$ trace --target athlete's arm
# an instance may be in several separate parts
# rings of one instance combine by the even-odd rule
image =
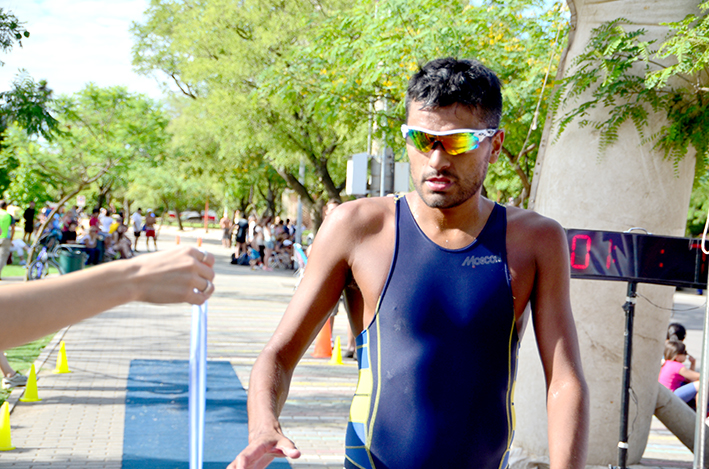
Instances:
[[[291,440],[285,437],[278,421],[278,417],[286,400],[293,371],[302,356],[321,328],[340,296],[349,270],[351,248],[356,242],[355,230],[351,229],[350,204],[344,204],[327,217],[315,238],[303,278],[274,334],[256,361],[251,373],[248,396],[249,444],[227,468],[240,469],[264,468],[276,457],[298,458],[300,453]]]
[[[0,350],[4,350],[30,341],[111,308],[132,301],[143,301],[155,303],[170,303],[187,302],[200,305],[212,294],[213,287],[203,293],[215,276],[213,271],[214,257],[196,249],[183,247],[140,256],[128,260],[116,261],[58,277],[25,283],[0,286]]]
[[[536,268],[532,307],[534,318],[534,328],[547,385],[548,437],[551,469],[584,468],[587,454],[589,417],[588,404],[588,390],[583,374],[577,336],[571,309],[569,293],[570,276],[568,247],[564,231],[555,221],[540,218],[539,224],[532,234],[534,241],[535,257]]]

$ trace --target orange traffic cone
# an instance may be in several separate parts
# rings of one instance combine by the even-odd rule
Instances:
[[[331,335],[331,331],[330,320],[328,319],[325,323],[321,330],[318,334],[315,340],[315,348],[312,354],[313,358],[331,358],[332,354]]]
[[[200,247],[202,246],[202,239],[203,238],[199,237],[197,239],[197,246]]]
[[[178,245],[180,244],[180,236],[178,235],[176,235],[175,244]]]

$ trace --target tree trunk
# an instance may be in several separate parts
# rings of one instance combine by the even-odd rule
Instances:
[[[531,200],[535,210],[560,222],[564,227],[619,231],[640,226],[655,234],[683,236],[694,173],[694,155],[688,155],[674,170],[672,162],[663,159],[663,154],[641,143],[641,139],[631,122],[621,128],[618,141],[601,159],[598,155],[598,132],[588,127],[581,129],[573,122],[556,141],[540,151],[541,168],[536,168]],[[625,315],[622,309],[628,287],[625,283],[582,280],[572,280],[571,296],[585,374],[590,390],[591,428],[588,464],[602,466],[617,463]],[[673,288],[640,284],[633,339],[632,386],[638,403],[631,402],[629,420],[632,424],[629,440],[628,465],[638,463],[645,449],[655,406],[655,392],[669,314],[672,303]],[[582,52],[588,42],[591,30],[603,22],[623,17],[647,30],[647,39],[663,39],[668,30],[660,22],[678,21],[690,13],[697,13],[697,1],[679,0],[650,1],[630,0],[568,0],[572,15],[571,37],[567,57],[559,69],[567,69],[572,60]],[[514,444],[534,460],[548,457],[545,383],[532,332],[521,344],[515,409],[517,425]],[[663,122],[662,114],[650,116],[646,136],[655,133]],[[599,107],[589,120],[604,120],[607,112]],[[542,143],[551,141],[548,128]]]

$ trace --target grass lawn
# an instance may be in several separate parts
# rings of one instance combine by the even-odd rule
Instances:
[[[14,265],[7,265],[2,269],[1,278],[5,278],[16,277],[24,278],[25,276],[26,270],[24,266]],[[58,273],[57,269],[50,267],[49,274],[54,274]]]
[[[19,347],[5,351],[8,360],[12,368],[25,374],[27,373],[32,364],[37,358],[43,349],[51,340],[54,334],[50,334],[50,335]],[[10,391],[0,390],[0,403],[1,405],[9,394]]]

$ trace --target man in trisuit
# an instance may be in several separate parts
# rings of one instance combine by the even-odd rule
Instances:
[[[344,289],[350,308],[350,325],[356,337],[360,379],[352,403],[346,437],[345,468],[401,469],[434,468],[498,469],[507,467],[514,430],[513,394],[519,341],[530,313],[547,383],[548,434],[551,469],[585,467],[588,432],[588,392],[583,375],[569,296],[569,259],[565,233],[559,224],[534,212],[495,203],[480,195],[488,166],[498,160],[505,134],[499,125],[502,109],[500,83],[495,74],[477,62],[447,58],[430,62],[410,79],[406,97],[407,120],[401,131],[406,141],[415,191],[399,197],[367,198],[342,204],[326,218],[315,240],[305,274],[276,331],[252,368],[248,397],[249,445],[237,457],[229,469],[263,468],[275,457],[299,458],[300,452],[283,432],[277,419],[285,403],[293,371]]]

